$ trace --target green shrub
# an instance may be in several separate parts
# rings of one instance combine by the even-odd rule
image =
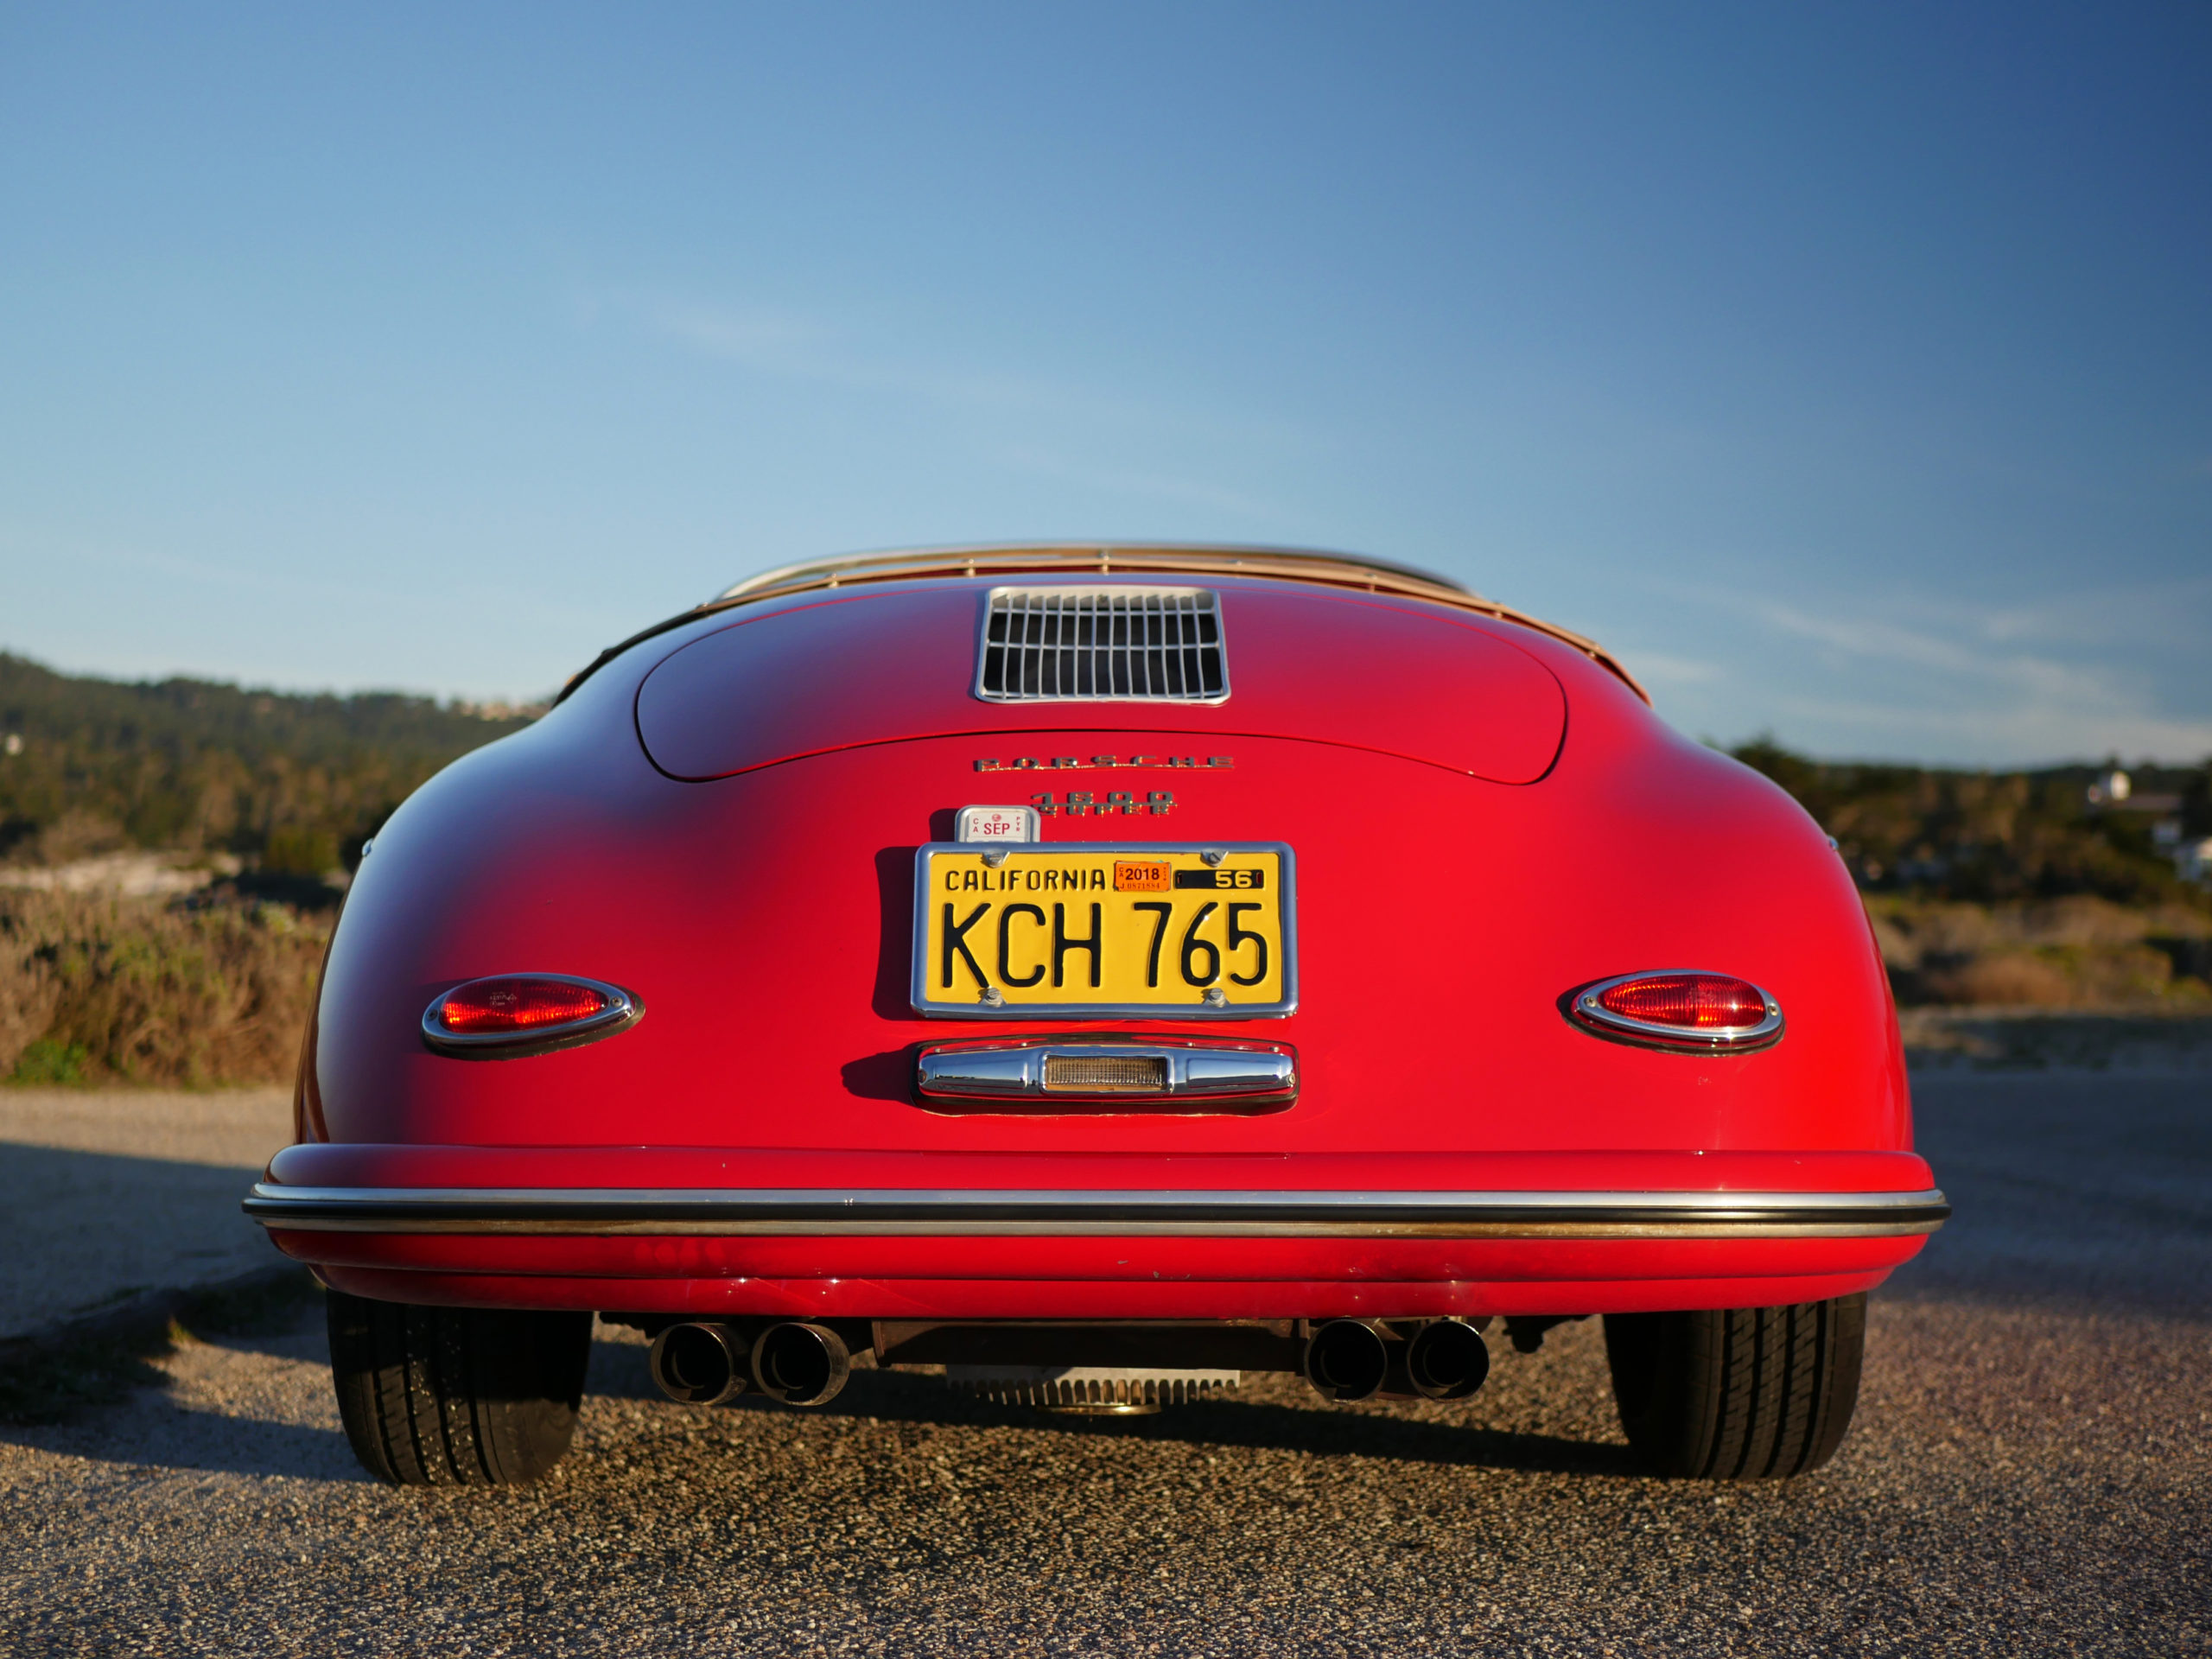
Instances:
[[[89,1054],[82,1045],[63,1043],[41,1037],[30,1042],[22,1051],[10,1081],[22,1084],[72,1085],[83,1083]]]

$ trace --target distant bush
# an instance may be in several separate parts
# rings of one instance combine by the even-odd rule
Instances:
[[[2176,904],[2212,909],[2212,890],[2182,880],[2170,852],[2154,841],[2155,817],[2171,817],[2184,836],[2212,835],[2212,762],[2190,768],[2142,766],[2133,769],[2138,803],[2153,797],[2171,798],[2174,810],[2157,815],[2094,804],[2088,797],[2101,768],[2081,764],[2030,772],[1988,772],[1809,760],[1762,738],[1731,752],[1789,791],[1832,837],[1862,888],[1986,904],[2085,894],[2136,906]]]
[[[260,868],[272,873],[315,877],[339,867],[338,838],[328,830],[308,826],[291,826],[272,831],[265,842]]]
[[[122,1082],[198,1086],[283,1081],[294,1069],[329,924],[270,903],[232,902],[191,907],[155,900],[46,892],[0,892],[0,1075],[18,1083]]]
[[[42,1037],[29,1043],[17,1061],[10,1081],[21,1084],[73,1085],[83,1083],[89,1056],[81,1045],[63,1043]]]
[[[2192,906],[2131,907],[2090,897],[1992,906],[1926,900],[1906,895],[1872,894],[1867,900],[1876,935],[1901,1003],[2184,1012],[2212,1011],[2212,987],[2202,970],[2212,966],[2212,918]]]
[[[33,863],[54,866],[124,849],[130,842],[118,823],[99,813],[73,805],[52,821],[38,827],[34,833],[18,839],[17,850]]]

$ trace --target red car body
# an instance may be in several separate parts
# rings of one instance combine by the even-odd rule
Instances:
[[[337,925],[301,1073],[296,1132],[248,1204],[279,1246],[339,1290],[390,1302],[731,1319],[1380,1320],[1774,1306],[1862,1293],[1915,1254],[1945,1209],[1913,1141],[1905,1071],[1885,970],[1850,875],[1816,824],[1765,778],[1669,729],[1628,677],[1589,643],[1389,566],[1234,550],[1045,548],[855,561],[770,578],[606,655],[543,720],[445,768],[379,830]],[[923,1017],[912,1000],[916,854],[971,804],[1036,804],[1044,845],[1281,842],[1295,854],[1296,1002],[1281,1017]],[[1216,594],[1231,679],[1224,699],[995,702],[976,696],[979,619],[989,592],[1102,584]],[[917,1103],[915,1055],[947,1039],[1109,1033],[1287,1044],[1301,1074],[1294,1103],[1274,1110],[948,1109]],[[494,1063],[426,1045],[424,1007],[463,981],[527,970],[579,975],[633,992],[645,1015],[604,1040]],[[1569,1016],[1566,998],[1611,976],[1685,967],[1742,976],[1781,1006],[1783,1039],[1750,1052],[1677,1052],[1605,1039]]]

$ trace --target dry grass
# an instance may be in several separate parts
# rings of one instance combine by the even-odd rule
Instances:
[[[2153,1012],[2201,1012],[2212,1008],[2212,916],[2186,906],[2132,907],[2091,897],[1989,906],[1876,896],[1868,900],[1874,928],[1902,1001],[1922,1004]]]
[[[0,892],[0,1077],[31,1083],[124,1083],[192,1086],[283,1082],[292,1075],[329,924],[276,904],[237,902],[189,907],[152,899],[54,892]]]
[[[2134,1014],[2015,1007],[1952,1008],[1925,1007],[1901,1010],[1904,1041],[1915,1071],[1961,1067],[1980,1070],[2078,1070],[2212,1077],[2212,1014],[2174,1007]]]
[[[251,900],[210,903],[55,891],[0,890],[0,1078],[30,1084],[127,1084],[194,1087],[289,1082],[329,929],[328,917]],[[1876,931],[1903,1002],[1939,1006],[2174,1014],[2212,1012],[2212,918],[2195,909],[2136,909],[2088,897],[1993,906],[1876,897],[1870,901]]]

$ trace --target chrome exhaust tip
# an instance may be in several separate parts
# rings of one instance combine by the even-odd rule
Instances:
[[[1304,1355],[1304,1371],[1310,1383],[1327,1399],[1346,1402],[1369,1399],[1381,1390],[1389,1369],[1389,1349],[1376,1322],[1341,1319],[1325,1323],[1308,1340]]]
[[[1408,1380],[1420,1395],[1432,1400],[1459,1400],[1471,1396],[1484,1385],[1491,1365],[1485,1339],[1475,1326],[1459,1319],[1439,1319],[1423,1326],[1408,1343],[1405,1360]]]
[[[668,1326],[653,1338],[648,1356],[652,1379],[668,1398],[683,1403],[710,1406],[722,1403],[744,1393],[751,1382],[741,1343],[728,1325],[711,1322],[687,1322]]]
[[[850,1355],[843,1340],[829,1327],[808,1323],[787,1322],[770,1326],[753,1344],[749,1360],[753,1384],[772,1399],[792,1407],[809,1408],[825,1404],[841,1391],[851,1372]]]

